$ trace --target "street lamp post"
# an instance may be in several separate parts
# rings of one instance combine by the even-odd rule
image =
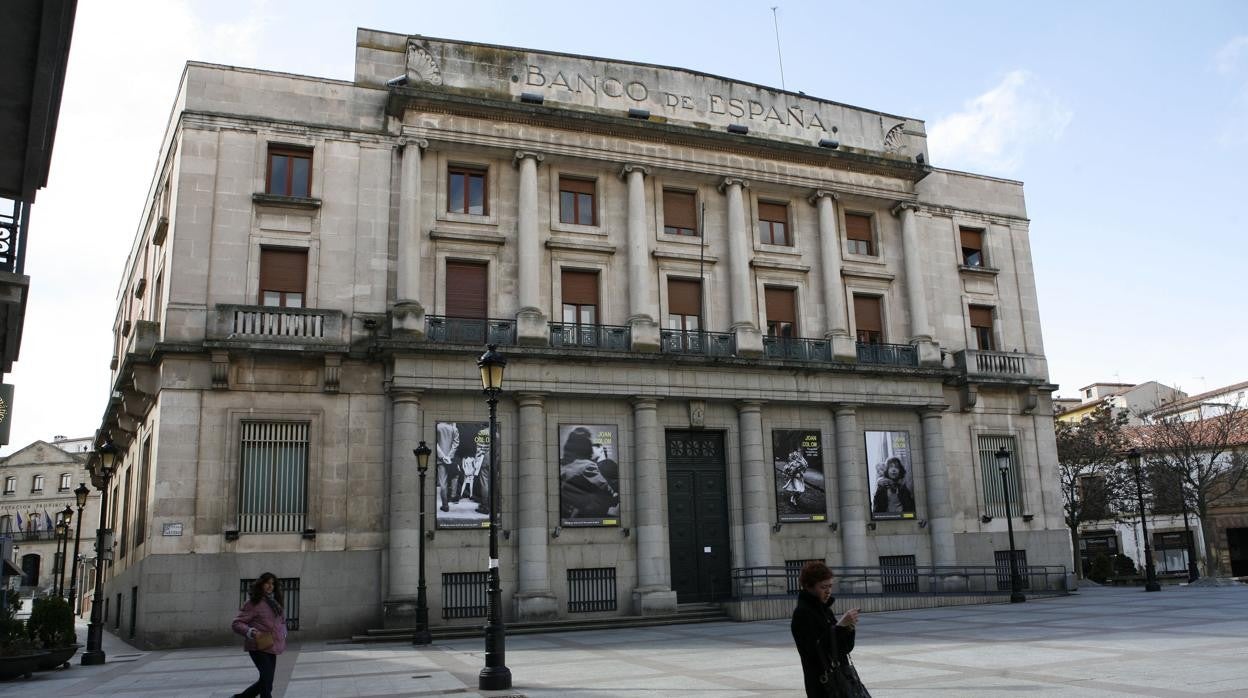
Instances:
[[[73,510],[68,504],[65,509],[60,513],[60,529],[59,534],[63,540],[58,593],[58,597],[64,597],[66,589],[65,584],[65,574],[66,568],[69,563],[67,560],[69,551],[68,541],[69,537],[70,523],[73,517]]]
[[[62,595],[61,586],[65,564],[65,554],[62,548],[63,543],[66,539],[65,533],[67,529],[65,522],[61,518],[60,512],[58,515],[57,522],[53,529],[53,533],[56,544],[54,559],[60,564],[54,565],[53,574],[53,594],[58,597]]]
[[[84,483],[80,483],[74,491],[78,513],[75,536],[75,540],[70,583],[71,609],[75,615],[79,613],[80,605],[77,590],[77,585],[79,566],[79,552],[82,522],[82,514],[89,494],[89,490]]]
[[[510,688],[512,683],[511,672],[505,664],[505,629],[501,615],[501,593],[498,546],[498,532],[501,522],[501,500],[498,483],[499,468],[497,422],[497,409],[498,395],[501,391],[506,358],[496,350],[496,345],[490,344],[478,361],[483,390],[487,396],[489,408],[489,445],[490,468],[489,477],[489,580],[487,610],[487,623],[485,627],[485,665],[479,674],[479,690],[505,690]]]
[[[431,633],[429,628],[425,570],[425,543],[426,503],[425,488],[428,463],[431,451],[423,439],[413,452],[416,458],[419,478],[419,546],[418,569],[419,574],[416,616],[417,626],[413,634],[413,645],[426,645],[431,643]]]
[[[1021,579],[1019,575],[1012,522],[1008,476],[1010,465],[1010,453],[1003,445],[994,455],[1001,476],[1003,489],[1003,497],[1005,504],[1009,546],[1010,577],[1011,591],[1010,599],[1011,603],[1019,603],[1027,601],[1021,589]]]
[[[80,662],[84,665],[95,665],[104,664],[106,657],[102,647],[103,617],[103,565],[107,540],[105,524],[107,520],[108,485],[112,475],[117,455],[117,449],[110,439],[96,449],[99,460],[98,472],[100,480],[101,502],[99,523],[96,536],[95,585],[91,615],[88,627],[87,645]]]
[[[1141,479],[1141,455],[1137,449],[1133,448],[1128,452],[1128,461],[1132,468],[1135,482],[1139,515],[1141,520],[1142,533],[1144,540],[1144,550],[1146,574],[1145,592],[1152,592],[1160,591],[1160,586],[1156,579],[1156,575],[1145,512]]]

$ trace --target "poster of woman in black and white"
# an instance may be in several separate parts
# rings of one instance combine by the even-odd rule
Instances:
[[[825,481],[820,434],[819,430],[773,430],[773,455],[776,478],[777,512],[779,522],[825,521],[827,517]]]
[[[489,493],[490,443],[488,422],[437,422],[436,427],[436,491],[437,501],[436,524],[438,528],[479,528],[488,526],[490,501]]]
[[[616,425],[559,425],[560,457],[560,526],[615,526],[619,524],[620,503],[619,486],[619,468],[617,457],[618,432]]]
[[[908,441],[908,432],[866,431],[865,436],[869,483],[871,481],[871,510],[873,519],[913,519],[916,513],[911,462],[911,454]]]

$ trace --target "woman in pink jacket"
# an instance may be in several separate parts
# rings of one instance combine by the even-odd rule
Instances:
[[[232,624],[233,631],[245,638],[244,646],[259,672],[258,680],[234,698],[270,698],[275,673],[277,658],[285,649],[287,632],[282,595],[277,586],[277,578],[273,573],[265,572],[251,586],[248,600],[242,607]]]

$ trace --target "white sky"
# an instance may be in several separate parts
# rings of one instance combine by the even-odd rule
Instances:
[[[777,4],[786,88],[818,97],[926,120],[932,165],[1024,180],[1050,378],[1066,397],[1093,381],[1132,382],[1155,380],[1195,393],[1248,378],[1239,356],[1248,344],[1248,325],[1239,291],[1248,253],[1245,161],[1248,156],[1248,3],[1240,2],[950,2],[694,2],[634,0],[625,3],[282,1],[80,0],[49,184],[33,207],[26,266],[32,285],[21,352],[8,381],[17,385],[9,452],[40,438],[87,436],[98,427],[108,399],[111,332],[122,265],[134,237],[183,63],[197,60],[351,80],[356,26],[669,65],[775,86],[781,82],[770,6]]]

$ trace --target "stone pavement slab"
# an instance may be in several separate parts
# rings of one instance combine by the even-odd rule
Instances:
[[[1092,586],[1072,596],[999,604],[863,614],[853,659],[876,698],[1006,696],[1115,698],[1129,696],[1248,696],[1248,586],[1164,587],[1162,592]],[[786,620],[512,636],[507,639],[507,663],[514,675],[512,691],[477,692],[475,679],[484,661],[483,640],[451,640],[420,648],[400,644],[358,645],[317,642],[296,643],[279,659],[276,695],[291,698],[396,698],[400,696],[603,698],[801,696],[801,674]],[[254,681],[255,670],[239,646],[143,652],[106,633],[107,665],[60,670],[0,683],[0,696],[119,696],[135,698],[228,697]]]

